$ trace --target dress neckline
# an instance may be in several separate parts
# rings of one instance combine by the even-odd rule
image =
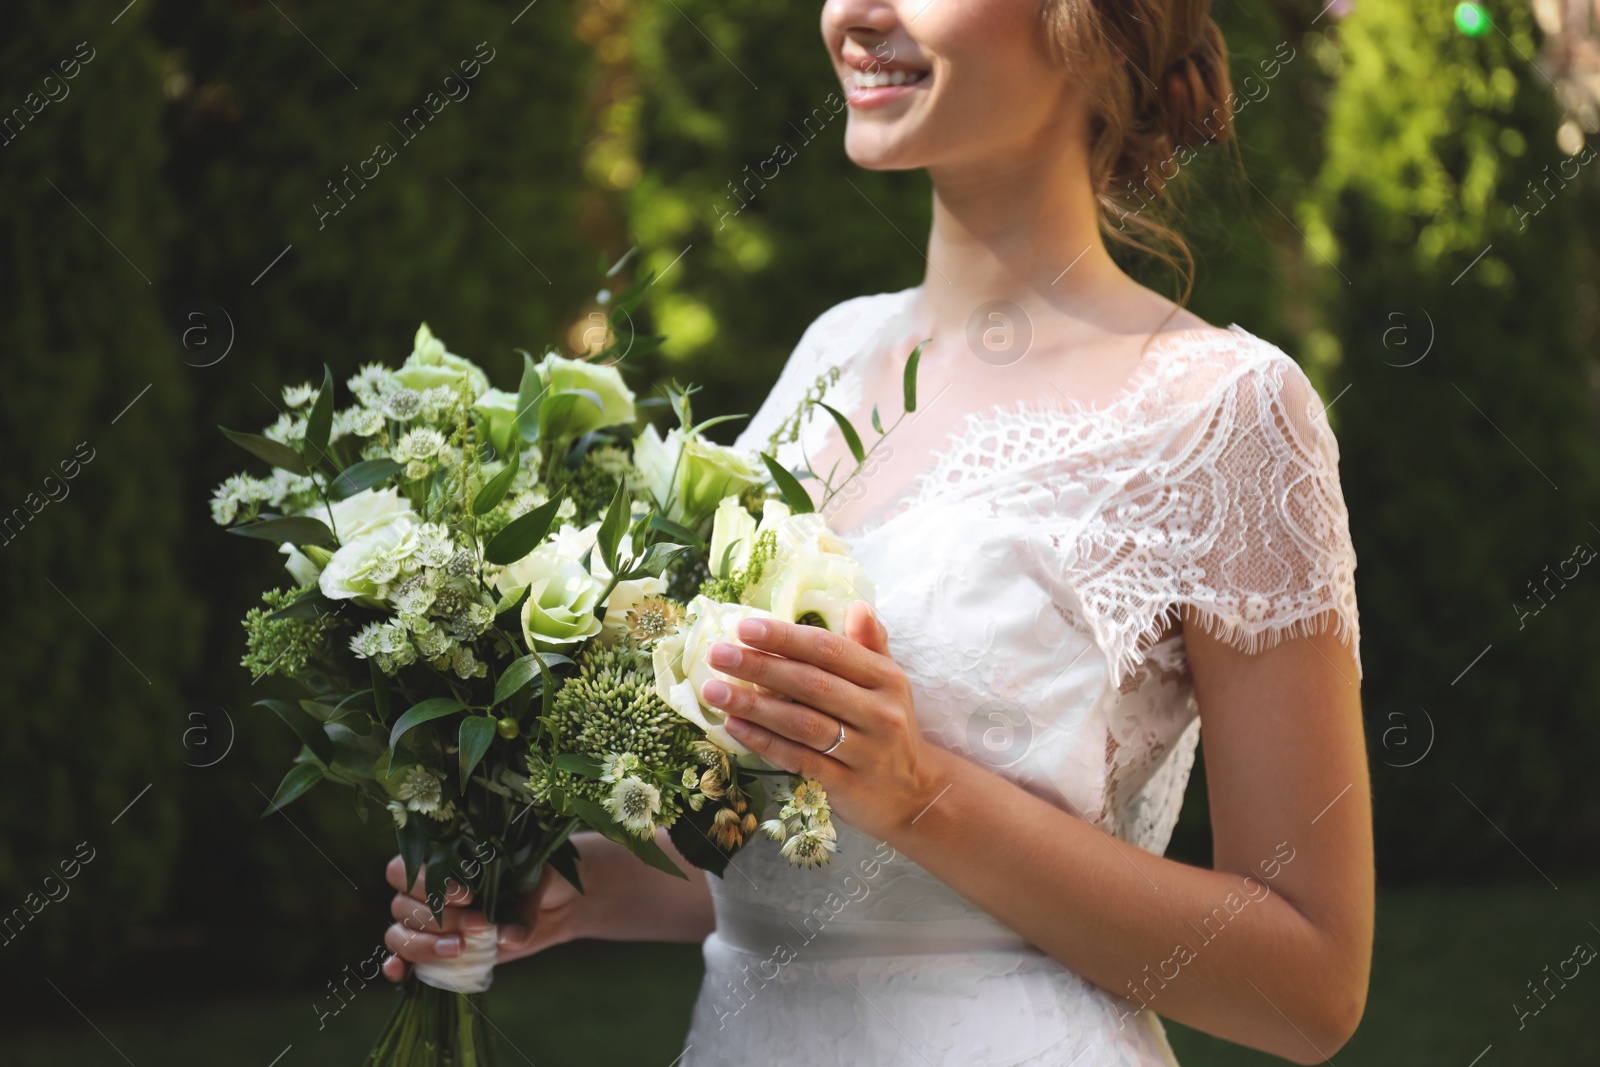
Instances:
[[[1161,378],[1166,362],[1155,357],[1182,346],[1183,341],[1197,336],[1211,340],[1257,338],[1235,322],[1225,328],[1207,325],[1162,333],[1146,344],[1133,371],[1116,391],[1094,402],[1077,397],[1031,399],[1026,396],[989,405],[964,414],[931,452],[926,466],[847,531],[834,531],[847,540],[865,537],[944,495],[931,482],[949,458],[976,434],[988,431],[1007,419],[1034,414],[1093,424],[1101,435],[1111,439],[1108,429],[1111,414],[1126,420],[1127,415]],[[875,348],[874,341],[885,331],[906,320],[921,285],[882,295],[895,301],[890,311],[836,364],[841,376],[848,374],[861,381],[863,355]],[[826,420],[821,438],[825,447],[836,445],[839,432],[831,420]]]

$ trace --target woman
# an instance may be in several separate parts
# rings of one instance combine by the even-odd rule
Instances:
[[[821,379],[829,402],[864,424],[875,404],[889,422],[911,345],[925,337],[918,410],[890,432],[868,467],[826,499],[826,513],[877,583],[877,612],[857,603],[844,640],[814,627],[756,624],[713,652],[713,664],[776,695],[709,683],[705,699],[728,709],[735,737],[779,766],[820,780],[840,821],[838,854],[820,871],[794,871],[769,847],[740,851],[722,879],[669,880],[593,836],[581,844],[585,897],[550,876],[527,904],[528,928],[505,932],[502,960],[576,937],[705,940],[706,975],[689,1036],[685,1064],[1172,1064],[1157,1014],[1299,1063],[1321,1063],[1352,1035],[1365,1002],[1374,918],[1370,813],[1360,709],[1354,566],[1332,435],[1317,395],[1289,356],[1238,327],[1216,329],[1125,276],[1103,241],[1160,229],[1138,209],[1194,151],[1228,130],[1226,51],[1203,0],[900,0],[897,0],[827,0],[822,33],[851,105],[845,146],[856,164],[875,169],[927,167],[936,193],[923,285],[842,303],[813,323],[739,444],[777,444],[786,465],[851,469],[839,432],[804,403]],[[413,896],[396,895],[387,974],[398,980],[409,962],[449,958],[483,916],[455,906],[437,934]],[[1214,841],[1213,870],[1163,859],[1203,722]]]

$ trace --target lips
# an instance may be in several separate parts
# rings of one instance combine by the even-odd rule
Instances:
[[[857,109],[882,106],[926,86],[931,77],[931,71],[899,63],[882,63],[869,61],[859,65],[852,61],[843,82],[849,104]]]

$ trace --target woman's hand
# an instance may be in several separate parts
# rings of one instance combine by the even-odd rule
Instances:
[[[392,954],[381,967],[385,976],[396,983],[405,979],[412,963],[429,963],[454,958],[462,952],[462,934],[484,930],[490,923],[485,913],[470,908],[471,892],[454,880],[448,880],[441,923],[436,923],[426,901],[425,870],[420,870],[410,892],[406,892],[404,863],[398,855],[387,865],[386,878],[397,891],[391,903],[391,913],[396,922],[387,929],[384,942]],[[497,963],[506,963],[581,936],[578,918],[583,899],[565,879],[547,865],[536,889],[518,901],[518,922],[500,924],[498,935]]]
[[[852,825],[883,839],[907,826],[936,796],[935,751],[921,736],[915,718],[910,682],[888,653],[887,632],[865,601],[856,601],[848,612],[844,637],[818,627],[764,619],[743,619],[737,634],[747,647],[718,643],[709,652],[709,664],[723,673],[758,684],[773,696],[712,679],[701,688],[704,701],[729,713],[727,728],[732,736],[780,769],[820,781],[835,812]],[[824,754],[838,740],[841,723],[845,731],[843,744]]]

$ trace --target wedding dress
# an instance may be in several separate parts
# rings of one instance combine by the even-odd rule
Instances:
[[[1025,403],[968,414],[928,469],[871,522],[841,533],[873,579],[892,654],[913,683],[917,723],[930,741],[970,757],[1115,837],[1159,855],[1167,847],[1191,769],[1200,727],[1181,631],[1161,638],[1162,622],[1186,604],[1221,638],[1248,652],[1327,626],[1359,652],[1353,552],[1338,473],[1338,449],[1317,394],[1290,356],[1236,326],[1166,335],[1151,345],[1131,381],[1106,404]],[[712,886],[718,927],[704,944],[705,973],[681,1063],[686,1067],[870,1065],[1110,1067],[1176,1063],[1158,1019],[1159,993],[1142,1009],[1091,984],[1026,942],[887,845],[839,824],[839,852],[821,869],[798,870],[760,841],[739,853]],[[807,331],[738,445],[764,449],[818,381],[839,367],[825,401],[849,413],[860,399],[861,361],[908,331],[914,289],[847,300],[821,316]],[[792,469],[818,454],[833,422],[818,409],[776,453]]]

